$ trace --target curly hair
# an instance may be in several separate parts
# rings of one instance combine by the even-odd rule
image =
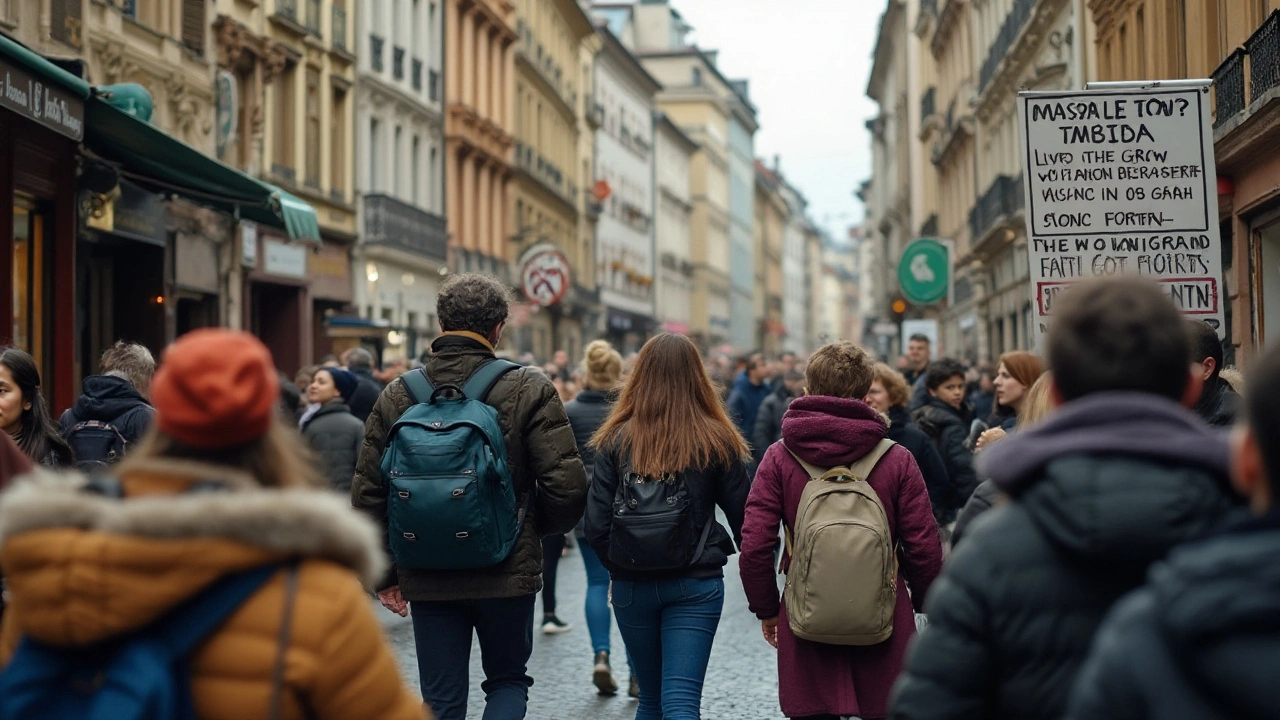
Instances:
[[[851,342],[843,341],[824,345],[810,357],[806,370],[807,391],[811,395],[822,395],[840,398],[864,399],[875,377],[873,363],[862,348]]]
[[[483,274],[459,274],[452,276],[443,283],[437,298],[437,313],[443,331],[469,331],[486,337],[498,325],[507,319],[511,295],[507,287],[496,277]]]

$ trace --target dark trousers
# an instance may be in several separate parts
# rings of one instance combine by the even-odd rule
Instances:
[[[526,672],[532,649],[534,595],[513,598],[444,602],[411,602],[411,608],[422,695],[439,720],[466,720],[469,684],[469,662],[473,632],[478,637],[486,680],[481,684],[487,700],[483,720],[519,720],[525,717],[528,691],[534,680]]]
[[[542,602],[544,615],[554,615],[556,611],[556,582],[558,565],[566,544],[565,535],[553,535],[542,538],[543,560],[543,579]]]

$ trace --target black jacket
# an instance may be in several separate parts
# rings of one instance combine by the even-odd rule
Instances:
[[[1210,426],[1229,426],[1234,424],[1241,405],[1241,399],[1226,381],[1218,377],[1206,381],[1200,399],[1194,408],[1195,413]]]
[[[692,566],[681,570],[656,572],[629,572],[609,562],[609,551],[614,499],[625,462],[616,448],[605,448],[596,454],[593,480],[588,493],[585,522],[586,538],[614,579],[640,581],[679,577],[712,578],[723,576],[723,568],[741,543],[741,530],[750,483],[746,465],[739,461],[726,468],[712,466],[706,470],[686,469],[682,474],[690,489],[695,528],[699,536],[706,522],[712,524],[704,551]],[[716,521],[715,510],[717,506],[723,511],[730,527],[728,531]],[[689,547],[689,554],[693,555],[694,547]]]
[[[577,447],[587,474],[588,482],[591,481],[596,451],[590,444],[591,439],[607,418],[613,407],[611,395],[601,390],[582,390],[575,399],[565,404],[564,409],[572,428]]]
[[[887,437],[905,448],[913,455],[925,481],[935,519],[941,524],[949,523],[954,514],[957,503],[955,486],[951,482],[943,459],[926,434],[912,423],[906,409],[901,407],[892,407],[889,413],[891,423],[887,432]]]
[[[130,445],[136,444],[149,430],[155,413],[154,409],[127,379],[109,375],[84,377],[82,384],[83,394],[60,418],[59,425],[61,435],[66,438],[70,429],[80,422],[95,421],[113,424]]]
[[[973,521],[986,512],[994,507],[1000,502],[1001,492],[992,480],[987,479],[981,482],[964,505],[955,519],[955,523],[951,536],[952,549],[956,546],[962,534],[966,532]]]
[[[914,412],[913,421],[933,442],[944,462],[954,494],[951,506],[945,510],[948,517],[953,517],[979,484],[973,465],[973,454],[965,445],[969,435],[972,418],[971,412],[966,405],[959,410],[930,395],[924,405]]]
[[[364,424],[352,415],[348,405],[339,401],[331,401],[318,409],[302,428],[302,433],[319,457],[320,467],[333,489],[349,493],[364,438]]]
[[[383,386],[373,378],[371,368],[351,368],[351,372],[356,375],[359,380],[358,386],[347,402],[351,413],[362,423],[366,423],[383,390]]]
[[[1118,603],[1098,632],[1091,655],[1081,671],[1067,719],[1076,720],[1272,720],[1280,717],[1280,692],[1276,692],[1276,670],[1280,665],[1280,552],[1280,514],[1251,519],[1214,538],[1180,548],[1164,563],[1154,567],[1149,584]]]
[[[779,384],[778,388],[763,400],[758,410],[752,436],[749,440],[752,447],[754,462],[758,466],[769,446],[781,439],[782,418],[794,397],[784,384]]]
[[[1064,405],[1039,426],[995,444],[981,455],[982,470],[1011,500],[986,513],[969,531],[925,601],[930,623],[914,647],[898,685],[891,717],[900,720],[1056,720],[1061,717],[1093,634],[1116,599],[1142,584],[1149,566],[1179,544],[1202,537],[1229,512],[1226,438],[1209,430],[1188,411],[1168,400],[1140,393],[1104,393]]]

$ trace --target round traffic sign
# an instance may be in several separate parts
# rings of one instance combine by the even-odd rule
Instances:
[[[904,251],[898,266],[898,277],[903,294],[913,303],[924,304],[938,302],[947,296],[949,284],[949,251],[943,244],[934,239],[919,239],[909,244]]]
[[[563,254],[555,250],[544,250],[531,255],[523,265],[521,274],[524,293],[529,300],[545,307],[555,305],[564,297],[571,285],[571,271],[569,263]]]

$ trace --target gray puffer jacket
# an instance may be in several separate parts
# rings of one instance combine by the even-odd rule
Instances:
[[[342,492],[349,492],[364,437],[364,424],[352,414],[350,408],[344,403],[336,400],[321,406],[302,428],[302,433],[319,457],[320,466],[331,487]]]

